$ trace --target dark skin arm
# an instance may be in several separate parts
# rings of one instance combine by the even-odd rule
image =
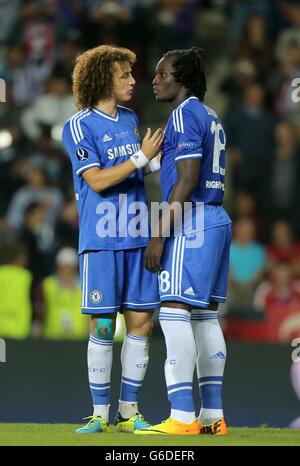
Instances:
[[[183,213],[184,209],[184,202],[190,201],[193,192],[198,184],[201,162],[201,158],[196,158],[192,159],[179,161],[176,165],[178,176],[177,182],[174,187],[170,198],[168,202],[170,206],[174,202],[180,203]],[[160,236],[151,238],[145,252],[145,267],[153,273],[158,273],[161,269],[160,261],[163,250],[163,238],[166,233],[166,228],[168,223],[168,219],[164,213],[160,219],[158,231]],[[170,213],[170,231],[173,231],[175,214],[171,208]],[[169,218],[169,213],[166,214]]]

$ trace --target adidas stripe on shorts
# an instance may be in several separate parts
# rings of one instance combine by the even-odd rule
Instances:
[[[204,231],[204,240],[202,246],[195,248],[187,247],[187,236],[170,237],[165,240],[163,255],[161,261],[163,270],[161,272],[159,278],[161,302],[173,301],[185,303],[195,307],[207,307],[210,302],[224,302],[226,298],[228,282],[229,260],[229,255],[232,232],[231,228],[231,224],[228,224],[208,229]]]

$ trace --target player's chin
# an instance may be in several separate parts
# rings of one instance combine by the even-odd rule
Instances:
[[[130,101],[132,97],[133,93],[128,93],[122,96],[122,97],[118,99],[118,102],[123,103]]]
[[[168,100],[167,98],[162,95],[156,94],[155,93],[155,97],[157,101],[162,102],[167,102]]]
[[[125,98],[125,102],[126,101],[132,100],[131,99],[134,93],[134,91],[130,91],[126,94]]]
[[[131,98],[127,98],[123,97],[118,99],[118,103],[120,104],[124,103],[123,104],[129,101],[130,99]]]

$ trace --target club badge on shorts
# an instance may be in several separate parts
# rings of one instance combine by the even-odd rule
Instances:
[[[102,293],[98,290],[93,290],[90,294],[90,299],[93,304],[97,304],[101,302],[103,298],[103,297]]]

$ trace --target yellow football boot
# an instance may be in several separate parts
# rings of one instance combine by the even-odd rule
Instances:
[[[196,419],[191,424],[186,424],[172,418],[168,418],[168,419],[159,424],[150,427],[145,429],[135,430],[133,434],[140,435],[198,435],[200,432],[200,426]]]

